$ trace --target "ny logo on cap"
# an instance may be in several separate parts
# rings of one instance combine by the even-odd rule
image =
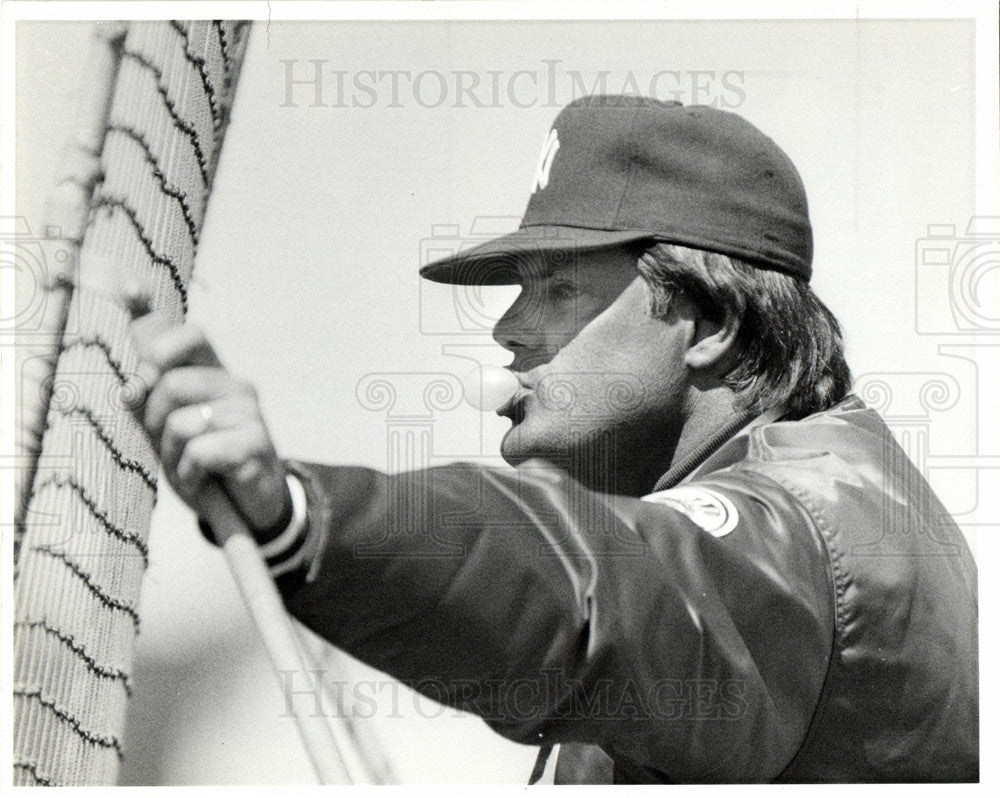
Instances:
[[[557,131],[554,127],[549,133],[543,145],[534,174],[531,192],[533,194],[538,190],[547,188],[552,163],[560,145]]]

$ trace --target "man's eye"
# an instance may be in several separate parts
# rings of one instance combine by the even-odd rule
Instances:
[[[570,280],[555,280],[550,284],[549,289],[551,294],[554,298],[563,299],[574,297],[579,293],[579,286],[574,282]]]

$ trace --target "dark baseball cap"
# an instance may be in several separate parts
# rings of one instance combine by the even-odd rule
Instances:
[[[705,106],[690,106],[638,96],[594,95],[574,100],[559,113],[546,140],[535,173],[533,190],[518,230],[421,267],[420,274],[433,281],[458,284],[509,284],[518,282],[517,262],[532,257],[550,257],[629,244],[667,242],[737,257],[761,267],[775,269],[807,280],[811,277],[812,234],[803,182],[791,160],[770,138],[737,114]]]

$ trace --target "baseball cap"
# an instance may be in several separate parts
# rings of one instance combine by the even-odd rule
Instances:
[[[431,281],[459,284],[508,284],[518,282],[517,262],[531,256],[551,257],[641,242],[668,242],[737,257],[761,267],[774,269],[810,280],[813,243],[804,185],[792,161],[768,136],[737,114],[706,106],[690,106],[640,96],[592,95],[577,99],[560,111],[546,139],[537,165],[526,211],[517,230],[421,267],[420,274]]]

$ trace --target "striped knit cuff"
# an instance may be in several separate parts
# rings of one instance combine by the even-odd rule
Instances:
[[[291,498],[292,510],[292,518],[285,530],[275,538],[260,546],[260,552],[268,566],[272,577],[277,577],[299,568],[305,560],[307,548],[305,544],[307,540],[309,531],[306,494],[301,481],[294,474],[286,474],[286,480]]]
[[[307,524],[307,532],[303,548],[303,559],[298,568],[283,575],[276,582],[283,593],[292,591],[316,579],[322,564],[324,551],[328,542],[329,531],[334,523],[330,500],[323,485],[308,463],[285,459],[284,464],[287,472],[297,477],[304,489],[306,498]]]

